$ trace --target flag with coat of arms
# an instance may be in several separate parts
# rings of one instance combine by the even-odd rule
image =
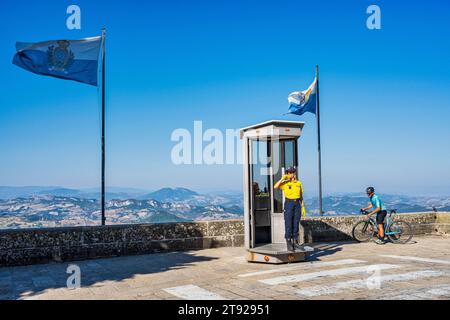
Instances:
[[[14,55],[12,63],[21,68],[36,74],[54,77],[67,80],[71,80],[80,82],[95,86],[98,86],[98,65],[99,53],[102,43],[102,36],[77,40],[64,40],[46,41],[34,43],[30,43],[16,42],[16,54]]]
[[[317,76],[307,90],[301,91],[292,92],[288,97],[289,105],[289,113],[297,115],[301,115],[306,112],[310,112],[316,114],[317,106],[316,96],[317,92]]]

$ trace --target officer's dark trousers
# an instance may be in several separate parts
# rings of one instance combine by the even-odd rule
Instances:
[[[285,231],[285,239],[289,240],[291,238],[298,239],[299,235],[299,226],[301,218],[301,204],[300,200],[295,200],[287,199],[285,200],[284,209]]]

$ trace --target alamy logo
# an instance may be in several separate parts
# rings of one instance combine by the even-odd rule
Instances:
[[[80,30],[81,28],[81,10],[79,6],[75,5],[71,5],[67,7],[66,13],[71,15],[66,19],[66,25],[69,30]]]
[[[379,290],[381,287],[381,268],[378,266],[374,265],[367,267],[367,273],[370,274],[366,281],[367,288],[370,290]]]
[[[81,270],[79,266],[75,265],[69,265],[65,273],[70,274],[70,275],[67,280],[66,284],[68,289],[77,289],[81,287]]]
[[[243,164],[242,145],[239,135],[239,129],[226,129],[225,132],[216,128],[210,128],[204,131],[202,121],[194,121],[193,135],[189,129],[181,128],[175,129],[171,135],[171,141],[177,143],[172,147],[171,154],[171,160],[174,165],[239,165]],[[266,175],[277,174],[280,169],[280,155],[276,152],[269,157],[265,148],[258,148],[251,157],[250,164],[258,164],[261,175]],[[278,130],[274,129],[272,138],[274,151],[279,149],[279,134]],[[267,165],[271,163],[271,166]]]
[[[381,10],[379,6],[377,5],[371,5],[367,8],[366,13],[371,15],[367,18],[366,25],[369,30],[380,30],[381,28]]]
[[[172,148],[171,155],[172,163],[176,165],[200,165],[204,164],[209,165],[237,164],[242,164],[241,148],[239,142],[239,130],[233,129],[227,129],[224,134],[220,129],[212,128],[203,131],[203,125],[202,121],[194,121],[194,125],[193,136],[188,129],[180,128],[173,131],[171,137],[171,141],[178,143]]]

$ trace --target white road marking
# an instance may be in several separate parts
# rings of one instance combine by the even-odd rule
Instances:
[[[401,291],[401,294],[397,294],[388,296],[385,296],[381,299],[386,300],[428,300],[435,299],[441,297],[446,297],[446,298],[450,297],[450,284],[445,284],[447,285],[443,285],[427,290],[407,290]]]
[[[288,271],[300,269],[308,269],[313,267],[316,268],[330,266],[336,266],[352,264],[364,263],[367,261],[352,259],[342,259],[344,260],[326,261],[310,262],[306,262],[296,265],[297,266],[284,267],[276,269],[272,269],[268,270],[249,273],[243,274],[238,275],[238,277],[248,277],[262,275]]]
[[[184,285],[186,286],[181,286],[163,289],[165,291],[173,295],[186,300],[226,300],[225,298],[219,295],[204,289],[195,285]]]
[[[315,286],[302,289],[296,291],[296,294],[303,296],[312,297],[324,295],[334,294],[349,289],[358,289],[367,288],[368,284],[368,279],[360,279],[356,280],[339,282],[331,285]],[[387,275],[381,276],[379,280],[382,285],[387,282],[400,281],[406,281],[419,279],[424,278],[437,277],[442,276],[447,273],[440,271],[422,270],[424,271],[417,271],[400,274]]]
[[[441,260],[425,258],[416,257],[408,256],[387,255],[386,255],[381,255],[379,256],[386,257],[396,259],[406,260],[413,261],[424,262],[440,264],[445,264],[450,265],[450,261],[446,260]]]
[[[317,278],[331,276],[338,276],[350,274],[361,273],[365,273],[374,268],[381,271],[382,270],[399,268],[401,267],[397,265],[387,264],[375,264],[377,265],[359,266],[361,267],[344,268],[329,270],[320,271],[316,272],[278,277],[261,280],[259,280],[260,282],[271,285],[275,285],[293,282],[298,282],[305,281]]]

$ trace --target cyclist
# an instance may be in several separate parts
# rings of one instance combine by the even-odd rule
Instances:
[[[378,227],[378,238],[375,242],[378,244],[385,244],[384,224],[384,220],[387,214],[386,208],[384,204],[380,199],[378,195],[375,194],[375,190],[373,187],[369,187],[365,190],[371,202],[369,206],[360,210],[367,211],[372,208],[373,210],[367,214],[368,219],[372,214],[377,214],[376,220]]]

